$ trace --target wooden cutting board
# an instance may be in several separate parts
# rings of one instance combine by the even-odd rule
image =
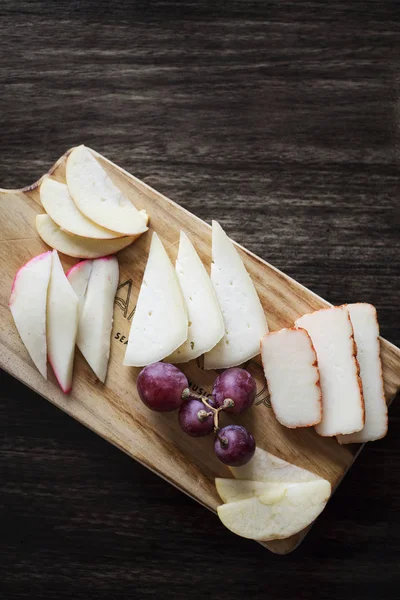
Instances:
[[[230,477],[229,470],[214,457],[212,436],[195,440],[184,434],[178,427],[176,413],[159,414],[149,411],[137,397],[135,381],[140,369],[124,367],[122,363],[131,320],[147,258],[152,230],[157,231],[172,260],[176,258],[180,228],[189,235],[205,264],[209,267],[211,258],[211,227],[204,222],[97,153],[98,159],[116,183],[128,197],[134,198],[137,208],[146,209],[151,218],[150,230],[131,246],[119,253],[120,283],[116,299],[109,370],[105,386],[98,381],[78,351],[75,358],[74,383],[72,393],[66,397],[59,389],[50,368],[48,381],[44,380],[33,365],[17,333],[8,306],[12,282],[16,271],[31,258],[47,249],[36,233],[34,224],[36,214],[43,213],[39,198],[39,187],[41,180],[26,188],[18,190],[0,190],[0,324],[0,367],[5,370],[82,423],[214,512],[220,501],[214,486],[214,477]],[[246,367],[257,379],[258,391],[255,405],[238,420],[252,431],[259,446],[294,464],[308,469],[329,480],[336,487],[356,458],[361,446],[340,446],[335,439],[319,437],[313,429],[289,430],[278,424],[270,407],[266,386],[259,360],[250,360]],[[290,325],[301,315],[329,304],[275,268],[238,245],[241,255],[259,293],[271,331]],[[386,398],[390,402],[400,387],[400,350],[383,339],[381,343]],[[204,372],[195,361],[183,367],[195,393],[205,394],[211,391],[216,372]],[[284,554],[293,550],[305,536],[306,530],[290,538],[263,544],[271,551]],[[49,171],[55,178],[64,181],[67,151]],[[62,255],[65,270],[78,261]]]

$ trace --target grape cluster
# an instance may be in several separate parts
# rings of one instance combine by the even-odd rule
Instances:
[[[190,436],[197,437],[208,435],[214,432],[215,436],[214,448],[217,456],[225,465],[237,467],[246,464],[252,457],[255,451],[255,438],[241,425],[229,425],[219,428],[219,416],[222,411],[235,414],[240,414],[252,406],[256,395],[256,384],[254,379],[246,370],[236,367],[228,369],[219,375],[215,380],[211,398],[197,397],[190,394],[187,377],[176,367],[167,363],[157,362],[144,367],[137,378],[137,387],[140,398],[148,408],[155,411],[164,412],[179,409],[178,418],[181,429]]]

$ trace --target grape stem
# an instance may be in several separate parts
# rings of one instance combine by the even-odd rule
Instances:
[[[212,416],[212,412],[207,412],[207,411],[203,409],[198,411],[197,416],[200,422],[202,422],[206,420],[209,416]]]
[[[198,412],[198,417],[200,421],[204,420],[209,416],[214,415],[213,419],[214,421],[214,431],[222,445],[227,445],[228,441],[226,438],[219,438],[217,434],[219,430],[219,413],[225,409],[234,407],[235,403],[231,398],[226,398],[221,406],[216,409],[208,403],[208,399],[202,395],[199,399],[206,407],[212,411],[211,413],[203,410]],[[182,392],[182,399],[186,399],[190,396],[190,392],[189,388],[185,388]]]
[[[219,430],[219,413],[225,409],[230,408],[234,406],[234,401],[229,398],[225,399],[223,403],[220,407],[216,409],[208,403],[207,398],[202,396],[200,398],[204,405],[208,408],[213,411],[214,417],[214,431],[216,435]],[[219,438],[222,445],[227,444],[226,438]]]

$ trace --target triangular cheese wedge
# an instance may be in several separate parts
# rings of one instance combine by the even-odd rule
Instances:
[[[222,315],[211,281],[203,264],[186,234],[181,230],[179,249],[176,264],[176,271],[186,304],[188,316],[188,338],[167,360],[172,363],[182,363],[190,361],[207,352],[217,344],[224,334],[224,323]]]
[[[319,480],[321,478],[313,473],[288,462],[258,447],[257,446],[255,453],[250,461],[246,464],[240,467],[230,467],[230,470],[236,479],[266,482],[286,483],[288,482],[295,483]]]
[[[66,179],[69,192],[78,208],[84,215],[99,225],[103,227],[127,236],[140,234],[147,230],[147,217],[140,213],[132,203],[114,183],[89,149],[82,145],[73,150],[68,157],[66,167]]]
[[[17,273],[13,283],[9,305],[16,326],[20,336],[31,358],[43,377],[47,379],[47,353],[46,330],[46,315],[47,295],[52,263],[52,253],[49,251],[34,258],[25,264]]]
[[[58,382],[64,393],[69,393],[72,385],[73,366],[78,322],[78,299],[63,270],[57,251],[55,249],[52,254],[52,266],[48,291],[47,312],[47,336],[48,358]]]
[[[69,193],[67,185],[50,178],[46,177],[43,181],[40,187],[40,197],[41,203],[49,216],[58,224],[61,229],[71,234],[94,239],[114,239],[124,235],[101,227],[86,217],[77,207]]]
[[[268,332],[268,327],[263,308],[260,301],[253,283],[239,255],[232,242],[217,222],[213,220],[212,227],[212,253],[211,278],[223,315],[225,327],[225,333],[220,342],[209,352],[204,357],[204,369],[220,369],[239,365],[260,353],[260,338]]]
[[[185,303],[174,268],[157,234],[153,233],[148,259],[134,315],[132,320],[128,343],[125,356],[124,365],[141,367],[161,360],[168,356],[186,341],[188,333],[188,323]]]

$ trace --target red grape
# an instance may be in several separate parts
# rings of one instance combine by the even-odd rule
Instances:
[[[228,425],[217,432],[214,446],[217,457],[225,464],[229,466],[236,467],[244,465],[251,459],[254,454],[256,446],[254,438],[243,426],[235,425]]]
[[[213,430],[214,419],[213,416],[213,411],[204,405],[202,401],[192,396],[185,400],[179,409],[178,417],[179,423],[182,430],[189,435],[195,437],[200,437],[210,434]]]
[[[175,366],[168,363],[157,362],[144,367],[137,378],[137,388],[140,398],[147,407],[154,411],[163,412],[171,411],[179,408],[183,402],[182,395],[184,390],[188,388],[188,381],[185,375]]]
[[[226,412],[238,414],[243,412],[252,406],[256,395],[256,382],[249,372],[240,368],[235,367],[226,370],[217,377],[214,383],[213,390],[213,397],[217,407],[223,406],[224,400],[229,399],[233,400],[234,404],[232,407],[226,408]]]

